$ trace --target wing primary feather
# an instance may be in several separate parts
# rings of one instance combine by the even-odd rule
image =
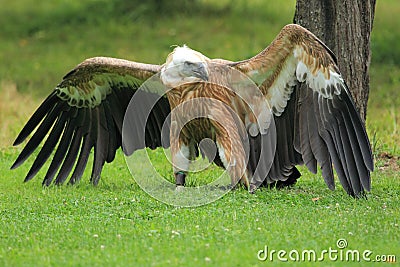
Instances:
[[[161,132],[162,134],[163,120],[167,119],[165,118],[167,117],[163,117],[163,113],[159,110],[157,111],[159,111],[154,117],[154,126],[157,131],[157,139],[156,146],[160,146],[162,145]],[[154,113],[156,113],[155,110]],[[163,119],[161,119],[162,117]]]
[[[333,125],[333,121],[327,119],[331,116],[328,113],[328,100],[324,98],[321,98],[319,104],[320,111],[322,111],[323,117],[321,117],[321,121],[324,126],[324,129],[320,129],[320,134],[323,139],[327,145],[330,156],[338,176],[339,180],[346,192],[349,192],[349,188],[350,186],[346,178],[346,173],[344,169],[344,165],[343,165],[337,145],[337,140],[341,140],[336,135]]]
[[[147,93],[143,91],[137,91],[134,96],[143,101],[136,101],[134,105],[129,105],[127,112],[127,114],[124,119],[123,132],[123,150],[126,155],[130,155],[138,149],[142,149],[145,145],[146,139],[146,120],[145,115],[150,107],[147,106],[146,95]]]
[[[76,130],[75,130],[68,152],[55,180],[55,185],[63,184],[70,173],[74,165],[79,151],[79,147],[82,139],[82,129],[80,128]]]
[[[308,135],[311,150],[317,162],[320,164],[324,180],[328,187],[332,190],[334,182],[333,177],[333,172],[331,166],[331,162],[327,148],[326,144],[319,134],[319,126],[317,121],[320,114],[318,108],[318,102],[319,92],[314,92],[309,94],[309,98],[308,102],[310,108],[307,108],[307,113]]]
[[[290,110],[285,109],[284,113],[282,113],[280,117],[277,117],[276,123],[277,131],[282,134],[277,136],[277,149],[279,152],[279,162],[283,164],[283,168],[288,165],[290,165],[289,152],[291,148],[288,143],[289,143],[288,139],[290,139],[291,135],[290,131],[287,127],[287,112]]]
[[[275,120],[276,130],[279,134],[277,136],[277,141],[274,162],[272,168],[271,175],[270,173],[270,178],[274,180],[283,180],[286,178],[285,171],[285,166],[291,164],[286,161],[285,153],[286,155],[288,150],[290,150],[290,147],[287,147],[287,137],[288,139],[286,128],[286,109],[279,117],[275,116]]]
[[[107,162],[111,162],[114,160],[116,151],[119,145],[118,144],[118,139],[121,139],[121,137],[118,133],[118,131],[116,128],[114,120],[112,116],[112,112],[110,108],[107,98],[104,102],[104,113],[106,117],[107,126],[109,138],[108,143],[108,153],[106,159]]]
[[[74,119],[70,119],[72,120],[67,121],[64,131],[63,136],[62,136],[55,154],[48,170],[42,183],[44,185],[49,186],[51,183],[64,158],[69,146],[71,142],[71,138],[73,133],[74,125]]]
[[[310,142],[309,137],[309,133],[308,124],[309,124],[307,116],[308,112],[313,109],[312,102],[308,98],[310,94],[308,92],[308,88],[303,84],[299,91],[300,91],[299,104],[299,115],[300,147],[302,156],[305,164],[312,173],[317,174],[317,162],[313,153]]]
[[[156,124],[154,116],[155,116],[153,110],[154,110],[154,106],[153,109],[149,112],[144,112],[149,116],[146,118],[145,125],[145,141],[146,147],[153,149],[155,148],[155,144],[157,139],[157,133]],[[146,95],[144,101],[146,102],[142,103],[147,107],[146,111],[150,111],[147,109],[150,109],[151,105],[154,103],[151,98],[151,95]]]
[[[368,158],[365,158],[363,154],[362,147],[364,144],[369,150],[369,145],[368,141],[364,136],[366,144],[359,140],[360,137],[357,135],[358,129],[354,126],[354,122],[351,117],[351,113],[349,110],[352,108],[346,106],[341,109],[344,120],[346,127],[347,132],[350,138],[350,142],[353,153],[353,158],[356,164],[356,167],[359,175],[359,179],[364,189],[370,192],[370,175],[369,168],[368,164],[365,159],[372,161],[371,152],[365,156]]]
[[[155,119],[153,114],[150,114],[147,120],[146,125],[146,131],[145,136],[146,140],[145,142],[147,147],[154,149],[157,147],[158,139],[159,139],[157,135],[157,127]]]
[[[348,95],[348,91],[346,87],[342,87],[342,92],[340,96],[343,102],[347,107],[355,132],[357,136],[357,140],[361,151],[364,162],[369,171],[373,171],[374,168],[372,155],[371,148],[367,135],[365,128],[362,123],[359,115],[356,110],[354,103],[350,96]]]
[[[158,101],[152,112],[156,113],[155,120],[156,118],[156,123],[157,127],[161,134],[161,132],[162,128],[166,119],[167,118],[169,113],[170,112],[166,111],[170,109],[168,100],[164,97],[163,97],[158,100]],[[166,105],[167,107],[167,108],[165,107]]]
[[[339,179],[347,192],[353,196],[358,196],[365,190],[363,189],[369,190],[369,173],[365,168],[361,158],[361,153],[358,144],[356,131],[358,131],[353,124],[349,109],[351,109],[341,96],[347,93],[343,90],[341,95],[335,97],[331,100],[326,101],[328,107],[331,114],[329,115],[335,119],[328,120],[329,129],[334,133],[335,139],[335,144],[344,173],[344,177],[338,173]]]
[[[82,133],[83,129],[82,127],[85,117],[86,109],[76,109],[75,107],[73,115],[69,118],[74,121],[70,123],[73,130],[73,135],[67,154],[61,167],[55,179],[55,184],[57,185],[62,184],[70,173],[75,163],[76,158],[79,151],[79,147],[82,140]]]
[[[168,146],[168,144],[161,144],[161,136],[162,128],[167,117],[169,113],[165,111],[170,109],[168,100],[164,97],[161,97],[155,94],[148,93],[149,101],[148,106],[153,105],[152,109],[150,112],[146,126],[146,140],[147,138],[146,144],[149,142],[148,146],[153,149],[161,145]],[[167,128],[169,124],[166,124]]]
[[[28,142],[14,163],[11,167],[11,169],[14,169],[21,165],[34,151],[39,145],[46,135],[63,109],[66,105],[63,103],[58,103],[46,116],[42,123],[41,123],[39,127]]]
[[[276,153],[276,145],[277,135],[276,128],[275,124],[271,124],[270,127],[265,135],[261,135],[261,145],[260,150],[261,156],[258,162],[257,171],[259,173],[258,175],[262,181],[265,181],[273,165],[275,153]],[[258,171],[260,164],[261,166],[260,171]]]
[[[269,176],[270,177],[272,181],[276,181],[280,179],[282,177],[281,172],[281,166],[279,160],[279,155],[280,151],[277,150],[275,153],[275,157],[273,163],[271,167],[271,170]]]
[[[294,137],[294,125],[293,121],[295,117],[295,93],[292,93],[292,94],[288,102],[286,109],[282,115],[283,115],[285,119],[284,121],[285,125],[286,134],[287,152],[288,150],[286,162],[292,165],[300,164],[298,163],[295,154],[296,150],[295,152],[293,145]]]
[[[157,138],[157,131],[155,119],[154,109],[155,107],[151,105],[153,105],[155,100],[153,95],[148,93],[141,92],[139,93],[143,93],[143,98],[142,96],[143,103],[140,103],[144,105],[140,110],[143,111],[143,114],[147,114],[148,116],[145,120],[144,124],[145,128],[145,142],[146,146],[154,150]],[[142,129],[138,129],[139,131]],[[149,109],[152,108],[152,110]]]
[[[112,112],[111,113],[118,130],[119,133],[122,137],[122,126],[126,109],[121,103],[119,99],[115,94],[116,93],[111,93],[108,98],[109,102],[109,107]]]
[[[348,173],[347,180],[348,180],[351,187],[352,192],[351,196],[358,195],[360,191],[361,193],[361,187],[358,173],[356,164],[355,164],[353,152],[351,148],[351,144],[349,136],[347,131],[345,128],[345,124],[343,120],[344,119],[340,117],[341,122],[340,123],[339,130],[342,142],[338,145],[342,148],[344,153],[344,157],[343,159],[346,166],[346,169]]]
[[[54,106],[56,105],[58,100],[59,100],[56,94],[56,91],[53,91],[43,102],[30,118],[21,131],[14,142],[13,145],[14,146],[21,144],[37,126],[43,119],[48,113],[52,111]]]
[[[162,133],[169,133],[170,131],[170,127],[171,123],[169,113],[170,115],[171,110],[169,102],[167,98],[165,97],[164,97],[159,100],[160,104],[159,106],[160,108],[160,112],[162,115],[162,117],[157,117],[162,119],[160,123],[159,122],[160,126],[159,127],[160,131],[160,135],[161,137]],[[168,134],[163,138],[164,142],[162,143],[162,147],[166,148],[170,146],[170,138],[169,134]]]
[[[259,158],[259,151],[260,143],[259,138],[260,140],[260,134],[257,134],[259,135],[252,137],[254,136],[249,135],[249,144],[250,148],[249,155],[248,168],[251,172],[253,174],[255,172]]]
[[[91,116],[91,109],[81,109],[79,114],[81,123],[80,127],[82,130],[82,139],[81,147],[79,151],[79,156],[75,166],[74,170],[68,183],[73,184],[80,180],[81,176],[82,176],[87,163],[91,148],[93,143],[91,138],[91,127],[92,123]]]
[[[321,134],[322,132],[326,132],[323,127],[323,123],[321,117],[323,113],[320,109],[320,95],[316,91],[313,95],[314,101],[313,99],[314,104],[315,124],[312,128],[315,128],[314,132],[315,138],[319,141],[315,146],[314,150],[319,151],[316,154],[317,161],[320,163],[323,178],[329,189],[334,190],[335,186],[334,181],[334,176],[332,166],[332,161],[329,152],[329,146],[326,141]]]
[[[92,112],[93,114],[93,109],[86,109],[85,112],[83,121],[82,132],[83,139],[82,142],[77,163],[76,162],[75,168],[68,183],[70,184],[74,184],[79,181],[82,177],[84,171],[89,158],[90,151],[92,148],[94,143],[93,134],[93,117]]]
[[[78,160],[72,175],[68,183],[70,184],[74,184],[80,180],[83,174],[88,161],[88,160],[92,146],[92,140],[90,136],[90,131],[88,134],[84,135],[79,154]]]
[[[63,112],[61,116],[59,116],[44,145],[43,146],[34,162],[25,178],[25,182],[30,180],[34,177],[44,164],[47,160],[57,144],[60,138],[62,132],[65,126],[67,114],[66,112]]]
[[[256,136],[252,136],[249,134],[249,150],[248,168],[252,176],[251,183],[257,187],[261,185],[266,179],[269,172],[268,166],[269,166],[271,162],[274,158],[274,154],[270,144],[270,140],[267,136],[259,134]]]
[[[95,175],[95,170],[94,170],[97,165],[96,160],[98,161],[99,154],[98,153],[98,148],[97,146],[99,145],[98,141],[99,133],[99,111],[97,106],[96,108],[92,108],[90,114],[90,122],[91,120],[90,128],[88,133],[89,137],[88,135],[89,140],[86,141],[89,142],[89,150],[85,153],[89,154],[87,156],[88,158],[89,156],[90,151],[93,146],[94,149],[94,158],[92,164],[92,168],[91,173],[90,180],[93,184]]]
[[[344,130],[342,126],[343,135],[347,134],[348,140],[348,145],[351,150],[348,155],[351,159],[346,158],[346,162],[351,165],[348,167],[355,170],[350,170],[354,173],[357,172],[357,176],[354,175],[350,176],[355,193],[357,195],[363,191],[361,187],[360,182],[366,190],[370,191],[369,174],[367,167],[362,157],[362,154],[356,132],[358,131],[354,126],[352,119],[350,115],[349,106],[345,105],[343,101],[337,101],[338,106],[338,110],[340,110],[341,117],[344,125],[345,125]]]
[[[343,144],[342,138],[343,138],[340,133],[340,127],[341,127],[338,123],[337,119],[332,115],[333,107],[329,107],[333,104],[329,101],[325,101],[326,103],[326,108],[330,108],[331,112],[328,111],[326,112],[332,114],[328,116],[331,118],[327,120],[328,127],[332,130],[332,135],[334,138],[334,143],[337,153],[339,161],[338,163],[342,166],[341,170],[343,170],[343,175],[339,175],[339,172],[338,175],[339,179],[342,185],[348,194],[353,196],[354,194],[349,180],[348,177],[350,177],[349,172],[345,159],[346,159]]]
[[[162,144],[162,138],[161,140],[162,132],[162,128],[164,125],[164,123],[167,119],[169,112],[165,112],[166,109],[170,109],[169,104],[169,103],[166,97],[162,97],[156,96],[157,97],[157,101],[152,110],[151,113],[153,116],[153,126],[156,131],[156,146],[161,146],[166,144]],[[164,126],[168,127],[168,123]]]
[[[122,106],[123,107],[127,107],[133,95],[134,95],[134,91],[132,89],[128,88],[122,88],[118,91],[117,95],[120,102]],[[139,91],[135,92],[135,93],[142,92],[140,89]]]
[[[91,182],[95,185],[97,185],[100,178],[100,174],[106,159],[108,152],[108,131],[107,126],[106,117],[104,113],[104,109],[102,105],[99,106],[94,109],[95,119],[97,123],[97,138],[94,148],[94,158],[91,178]]]

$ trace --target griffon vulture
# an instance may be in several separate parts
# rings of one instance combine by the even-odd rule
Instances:
[[[33,133],[29,140],[11,168],[19,167],[44,140],[43,145],[24,181],[31,180],[56,149],[43,181],[43,185],[61,184],[70,176],[69,183],[74,183],[80,179],[87,164],[90,151],[94,149],[91,183],[97,184],[104,163],[113,161],[117,149],[122,146],[126,154],[146,146],[153,149],[162,146],[161,129],[165,121],[170,133],[170,139],[166,146],[171,145],[173,166],[177,185],[184,185],[188,161],[199,154],[199,142],[204,138],[212,138],[218,149],[217,156],[213,160],[218,166],[228,169],[233,185],[239,180],[253,192],[261,184],[292,185],[300,175],[295,165],[305,164],[311,172],[316,173],[319,163],[326,185],[334,190],[333,166],[344,189],[349,195],[357,196],[370,189],[370,173],[373,169],[373,160],[368,137],[345,82],[340,74],[334,54],[312,33],[300,26],[291,24],[284,27],[273,42],[261,52],[252,58],[237,62],[209,58],[185,46],[175,48],[163,65],[143,64],[115,58],[97,57],[85,60],[65,76],[62,81],[39,107],[26,124],[13,144],[17,146]],[[124,145],[122,141],[123,121],[129,102],[142,84],[153,75],[157,76],[163,85],[171,90],[157,100],[144,124],[130,126],[130,130],[145,126],[143,147]],[[252,103],[245,103],[239,92],[232,89],[227,77],[231,77],[232,70],[239,72],[252,80],[262,94],[246,99]],[[204,117],[193,120],[185,124],[184,117],[191,112],[194,105]],[[197,98],[204,98],[210,101],[197,102]],[[146,107],[146,103],[142,103],[137,112]],[[242,122],[243,127],[236,126],[238,120]],[[268,149],[264,156],[259,152]],[[275,127],[269,127],[273,119]],[[268,138],[277,140],[268,143]],[[249,149],[246,153],[246,143]]]

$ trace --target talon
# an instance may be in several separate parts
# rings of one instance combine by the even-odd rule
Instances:
[[[249,189],[249,193],[251,194],[255,194],[256,190],[257,190],[257,186],[253,184],[250,184]]]

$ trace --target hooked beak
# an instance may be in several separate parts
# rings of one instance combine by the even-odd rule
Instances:
[[[208,78],[208,73],[207,68],[205,63],[201,62],[197,62],[192,65],[192,71],[195,77],[199,78],[205,81],[208,81],[209,77]]]

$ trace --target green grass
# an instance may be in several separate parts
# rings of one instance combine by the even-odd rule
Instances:
[[[105,168],[101,182],[98,187],[88,186],[87,179],[77,186],[41,188],[40,179],[36,179],[26,184],[20,183],[25,170],[19,169],[3,179],[0,185],[1,198],[0,253],[0,266],[167,266],[209,265],[214,266],[264,266],[263,262],[257,261],[257,252],[266,245],[271,249],[298,249],[313,249],[321,251],[330,247],[335,248],[337,239],[344,238],[348,241],[349,249],[371,250],[376,254],[399,254],[399,197],[400,175],[375,171],[373,175],[373,190],[367,199],[355,200],[347,196],[341,188],[333,192],[328,190],[320,177],[306,174],[294,188],[283,190],[264,190],[252,195],[240,189],[231,192],[212,204],[196,208],[175,208],[155,200],[140,189],[129,174],[122,155],[118,154],[117,160]],[[16,153],[1,152],[1,168],[7,168]],[[168,169],[161,174],[168,175]]]
[[[400,3],[396,0],[378,1],[372,43],[371,87],[367,121],[367,127],[376,157],[376,171],[372,173],[372,192],[368,194],[368,199],[355,200],[347,196],[337,183],[337,191],[329,191],[320,175],[312,175],[302,167],[303,176],[293,188],[282,190],[263,190],[252,196],[242,189],[230,192],[221,199],[208,205],[195,208],[176,208],[155,200],[140,189],[131,175],[120,150],[115,161],[105,166],[100,183],[96,188],[88,183],[89,169],[79,185],[41,188],[41,179],[45,174],[45,170],[40,171],[37,177],[28,183],[22,181],[34,159],[13,171],[8,170],[22,148],[10,148],[12,140],[43,97],[48,94],[64,74],[85,58],[101,55],[125,58],[142,62],[161,63],[174,44],[187,44],[211,57],[221,57],[237,60],[252,56],[266,46],[284,25],[292,21],[295,1],[218,1],[218,5],[210,0],[197,1],[194,10],[186,0],[182,6],[174,4],[159,10],[151,4],[142,4],[138,1],[66,1],[0,0],[0,144],[0,222],[0,266],[250,266],[263,266],[270,263],[257,261],[257,252],[266,245],[271,249],[299,250],[306,249],[322,250],[336,247],[338,238],[347,238],[349,249],[372,250],[374,254],[395,254],[399,262],[400,173],[400,133],[400,80],[399,29],[393,17],[400,12]],[[150,154],[162,176],[172,179],[171,166],[159,157],[159,150]],[[190,178],[190,184],[200,183],[219,175],[222,170],[213,167]]]

